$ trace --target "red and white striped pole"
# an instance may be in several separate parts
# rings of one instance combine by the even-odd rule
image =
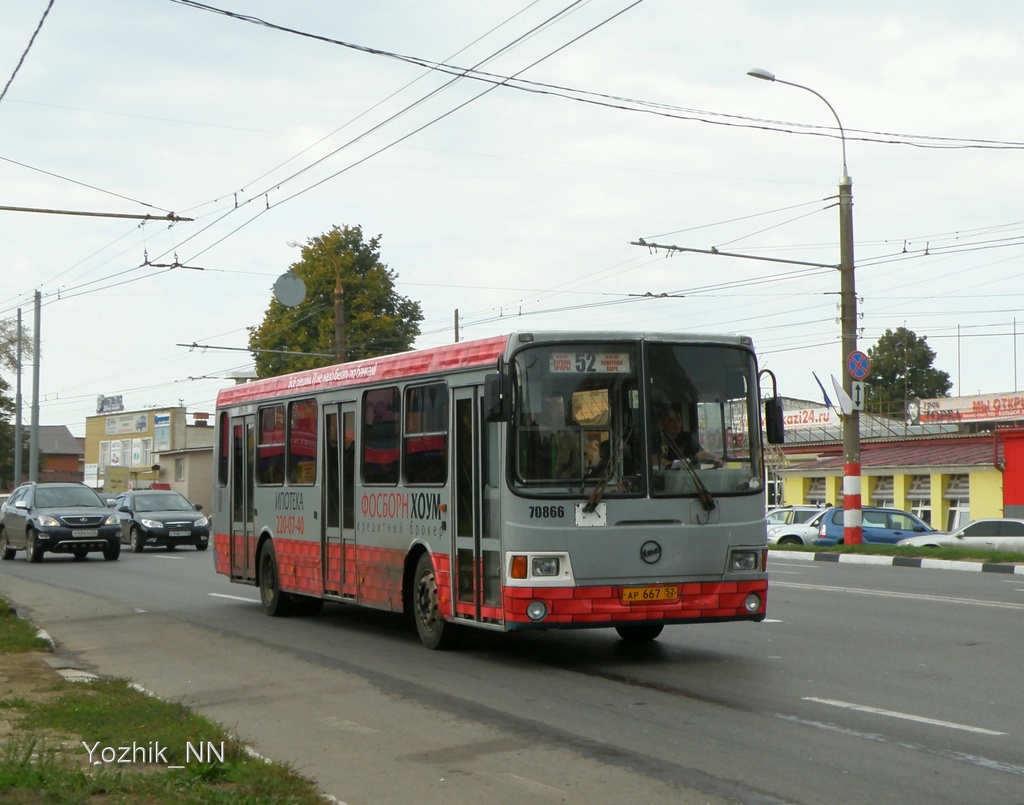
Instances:
[[[862,516],[860,463],[844,463],[843,492],[843,506],[844,544],[862,544]]]

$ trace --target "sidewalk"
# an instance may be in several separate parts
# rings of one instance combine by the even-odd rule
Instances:
[[[1024,563],[990,563],[978,561],[958,560],[945,560],[925,558],[816,552],[769,550],[769,559],[789,559],[801,561],[819,561],[904,567],[1012,574],[1024,575]]]

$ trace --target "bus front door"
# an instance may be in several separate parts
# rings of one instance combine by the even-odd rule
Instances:
[[[321,547],[323,588],[327,595],[355,597],[355,584],[345,580],[346,564],[346,547],[350,552],[354,547],[354,459],[355,413],[354,403],[343,403],[339,405],[328,405],[323,408],[323,425],[324,441],[322,483],[323,490]]]
[[[498,446],[483,437],[492,429],[481,427],[481,390],[474,388],[453,389],[452,502],[453,506],[452,579],[455,586],[456,615],[464,619],[497,624],[502,622],[500,590],[501,555],[500,542],[489,515],[497,501],[486,493],[489,458]]]
[[[253,496],[254,490],[254,437],[255,433],[254,415],[231,417],[230,506],[231,518],[230,549],[231,578],[243,580],[256,580],[254,512]]]

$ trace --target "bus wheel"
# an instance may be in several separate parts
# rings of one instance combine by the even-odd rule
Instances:
[[[625,642],[647,642],[655,640],[661,633],[663,629],[663,624],[628,624],[614,627],[620,636]]]
[[[413,616],[421,642],[429,649],[446,649],[454,647],[458,642],[461,636],[459,627],[453,623],[444,621],[439,612],[439,597],[437,581],[430,555],[425,552],[417,562],[414,578],[413,591]]]
[[[261,552],[259,562],[259,587],[261,602],[265,612],[272,616],[284,616],[290,614],[291,608],[291,597],[280,590],[280,581],[278,565],[274,548],[272,543],[268,541]]]

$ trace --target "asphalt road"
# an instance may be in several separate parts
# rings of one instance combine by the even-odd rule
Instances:
[[[556,803],[775,803],[1018,803],[1024,800],[1024,639],[1024,576],[802,561],[773,552],[768,622],[668,628],[654,645],[628,647],[610,630],[520,635],[478,634],[455,653],[422,649],[411,626],[397,616],[330,604],[314,618],[270,619],[261,613],[254,588],[235,586],[213,573],[211,554],[183,550],[123,555],[118,562],[50,557],[37,566],[18,559],[0,564],[0,593],[23,609],[67,651],[99,673],[126,676],[164,698],[183,701],[227,725],[264,755],[290,762],[342,802]]]

